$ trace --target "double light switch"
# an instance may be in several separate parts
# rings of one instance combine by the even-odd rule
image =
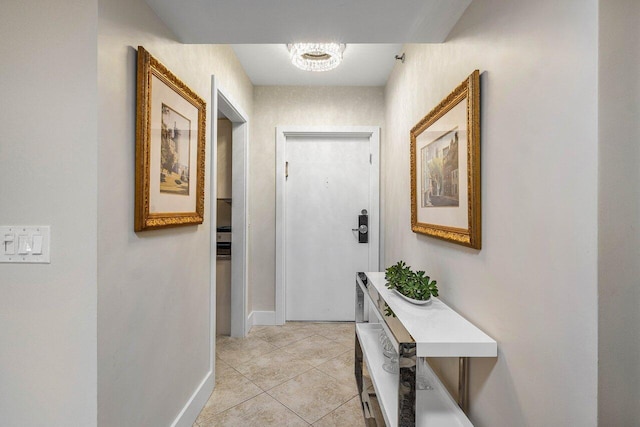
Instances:
[[[50,226],[0,226],[0,262],[9,263],[50,263],[49,243],[50,239]]]

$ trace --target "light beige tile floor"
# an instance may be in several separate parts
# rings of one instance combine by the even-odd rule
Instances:
[[[245,339],[220,337],[216,340],[216,388],[194,424],[194,427],[215,427],[234,426],[253,427],[284,426],[361,427],[365,426],[353,372],[354,332],[354,323],[322,323],[288,322],[282,326],[264,326],[254,327]]]

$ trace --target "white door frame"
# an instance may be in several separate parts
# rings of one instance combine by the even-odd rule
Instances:
[[[211,75],[211,104],[210,115],[211,127],[210,171],[209,190],[210,246],[210,271],[209,288],[210,292],[209,347],[209,370],[196,390],[170,426],[175,427],[187,427],[192,425],[211,394],[215,386],[216,304],[216,278],[217,226],[217,133],[218,111],[222,112],[232,123],[233,158],[232,185],[233,196],[232,213],[232,287],[231,332],[232,336],[246,336],[247,248],[247,229],[248,225],[247,212],[248,140],[248,117],[224,92],[218,85],[215,76]]]
[[[276,128],[276,281],[275,298],[276,324],[281,325],[285,323],[286,317],[286,285],[285,281],[286,261],[285,257],[286,251],[285,214],[286,201],[285,182],[286,141],[288,137],[328,137],[351,138],[369,138],[371,151],[370,198],[369,223],[369,271],[378,271],[380,259],[379,248],[379,231],[380,197],[379,193],[380,179],[380,160],[379,156],[380,144],[380,128],[373,126],[343,126],[339,127],[331,126],[287,126]]]
[[[211,247],[210,251],[211,269],[211,275],[210,279],[212,304],[213,309],[211,314],[212,364],[215,358],[215,342],[216,328],[215,324],[216,310],[216,243],[217,157],[217,116],[219,111],[232,122],[232,235],[231,258],[231,337],[245,337],[247,332],[247,289],[248,267],[247,243],[248,237],[248,164],[249,148],[248,134],[249,122],[247,114],[230,98],[220,86],[214,76],[212,76],[212,107],[211,111],[212,119],[212,134],[210,194],[211,228]]]

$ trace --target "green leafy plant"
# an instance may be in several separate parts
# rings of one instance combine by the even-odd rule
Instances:
[[[385,278],[387,281],[386,287],[390,289],[394,289],[406,296],[413,299],[423,301],[427,300],[432,296],[438,296],[437,281],[433,280],[423,271],[414,272],[411,267],[406,265],[403,261],[399,262],[389,267],[385,271]]]

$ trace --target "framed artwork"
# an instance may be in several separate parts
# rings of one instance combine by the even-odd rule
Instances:
[[[481,204],[480,181],[480,131],[479,116],[480,112],[479,71],[475,71],[411,129],[411,223],[412,231],[477,249],[481,249]]]
[[[198,224],[203,222],[204,208],[206,102],[139,45],[137,57],[136,167],[135,231]]]

